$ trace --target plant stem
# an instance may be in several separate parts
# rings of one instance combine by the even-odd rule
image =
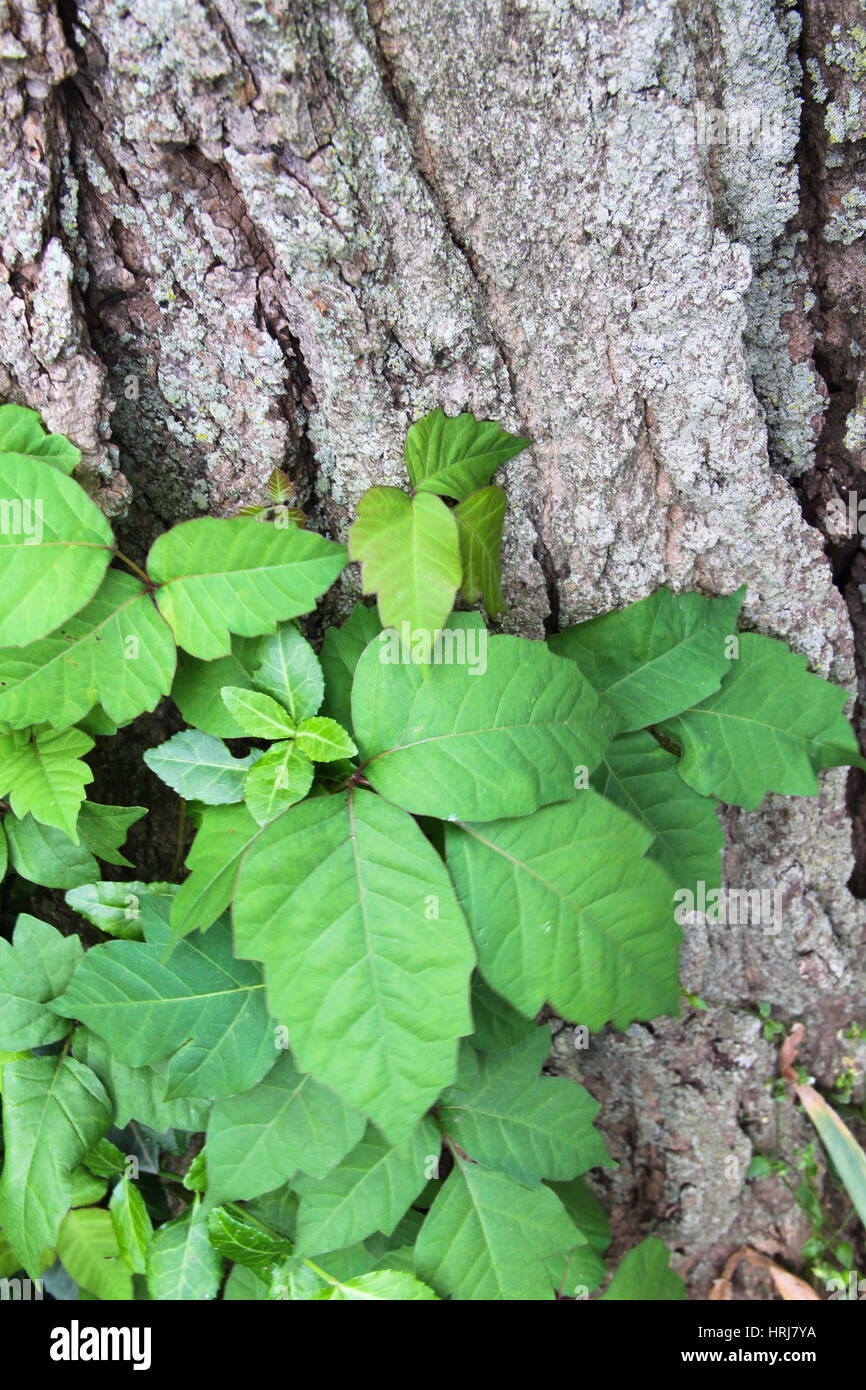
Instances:
[[[124,554],[117,549],[113,549],[113,554],[139,576],[148,587],[149,591],[154,588],[153,582],[146,573],[136,564]]]

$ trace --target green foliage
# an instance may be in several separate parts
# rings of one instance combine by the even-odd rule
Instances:
[[[264,962],[269,1008],[287,1026],[299,1065],[333,1088],[347,1104],[367,1112],[393,1142],[402,1142],[454,1073],[458,1037],[470,1031],[469,980],[475,954],[445,866],[410,816],[368,791],[357,789],[309,800],[280,814],[245,854],[233,904],[236,951]],[[435,899],[435,922],[426,914],[427,898]]]
[[[361,563],[363,593],[377,593],[379,615],[384,627],[432,638],[444,627],[458,591],[469,604],[481,597],[491,618],[502,612],[500,547],[507,499],[500,487],[487,486],[495,470],[529,445],[530,441],[508,434],[493,422],[479,421],[468,412],[449,419],[438,408],[409,429],[404,456],[413,491],[411,498],[396,487],[373,487],[361,498],[350,536],[350,556]],[[441,498],[450,498],[458,505],[451,510]]]
[[[276,623],[308,612],[345,566],[345,548],[299,528],[264,527],[248,518],[222,520],[203,518],[178,525],[155,541],[148,559],[148,572],[157,585],[156,602],[180,645],[198,659],[208,660],[230,654],[232,633],[247,637],[274,631]]]
[[[441,1188],[422,1227],[417,1247],[417,1265],[422,1277],[445,1296],[458,1299],[511,1300],[544,1300],[554,1296],[548,1261],[583,1240],[554,1193],[545,1185],[526,1187],[505,1173],[468,1161],[457,1154],[453,1170]]]
[[[146,1260],[148,1247],[152,1237],[152,1224],[144,1201],[138,1189],[132,1181],[124,1176],[117,1183],[112,1192],[109,1205],[111,1223],[119,1254],[129,1270],[138,1274],[145,1274],[147,1267]]]
[[[595,769],[618,726],[616,717],[572,664],[548,652],[544,645],[516,637],[495,636],[486,641],[486,670],[471,675],[464,664],[434,666],[425,676],[416,665],[383,663],[377,642],[369,644],[357,666],[352,693],[352,714],[355,736],[371,786],[383,796],[412,812],[442,819],[491,820],[501,816],[529,815],[542,805],[574,798],[575,766]]]
[[[491,486],[475,492],[459,503],[454,512],[458,528],[462,571],[461,595],[469,605],[481,598],[490,617],[495,619],[502,613],[504,605],[501,587],[500,553],[507,498],[501,487]]]
[[[73,616],[92,599],[102,581],[111,558],[111,530],[105,517],[77,484],[49,463],[14,453],[0,454],[0,586],[4,598],[3,613],[0,617],[0,645],[24,646],[40,639]]]
[[[550,638],[551,649],[574,660],[593,685],[619,713],[624,730],[643,729],[699,702],[718,689],[729,669],[730,659],[726,652],[726,638],[736,633],[736,619],[745,594],[744,588],[725,599],[709,599],[696,594],[675,595],[666,587],[618,612],[609,613],[567,629]]]
[[[243,798],[246,773],[261,754],[251,753],[244,757],[235,757],[222,741],[194,729],[176,735],[165,743],[145,753],[144,759],[149,768],[183,798],[213,805],[231,804]]]
[[[412,485],[417,491],[436,493],[461,501],[471,493],[487,484],[500,466],[529,446],[531,441],[511,435],[492,422],[477,420],[468,412],[449,418],[438,408],[411,426],[407,434],[405,453],[406,466]]]
[[[376,593],[382,625],[400,630],[405,622],[412,632],[428,631],[432,634],[443,626],[453,606],[462,575],[457,523],[448,507],[432,493],[419,493],[411,498],[395,487],[379,487],[368,490],[359,503],[357,519],[351,530],[350,557],[360,562],[364,594]]]
[[[233,1198],[252,1198],[277,1188],[300,1171],[322,1177],[355,1145],[364,1129],[363,1116],[346,1108],[332,1092],[308,1075],[300,1072],[289,1053],[284,1053],[271,1072],[250,1091],[215,1103],[207,1129],[207,1144],[209,1183],[207,1205]]]
[[[783,642],[748,632],[740,637],[740,655],[718,693],[664,723],[664,727],[683,748],[678,773],[697,791],[749,809],[757,809],[767,791],[792,795],[816,795],[818,790],[817,772],[840,765],[866,766],[859,752],[853,729],[843,715],[846,693],[806,671],[806,657],[791,651]]]
[[[680,1301],[686,1296],[681,1278],[668,1268],[668,1252],[659,1238],[649,1237],[629,1252],[623,1259],[609,1287],[603,1296],[608,1301],[632,1301],[645,1299],[651,1289],[653,1299],[657,1301]]]
[[[169,1057],[167,1097],[230,1095],[254,1085],[274,1062],[273,1031],[264,1003],[264,990],[260,972],[250,962],[234,960],[228,924],[222,924],[203,937],[188,937],[164,960],[169,929],[146,928],[147,941],[110,941],[88,951],[67,989],[51,1003],[55,1013],[79,1020],[108,1043],[114,1056],[129,1067],[139,1067]]]
[[[377,1232],[390,1236],[426,1184],[429,1162],[437,1162],[441,1141],[439,1131],[432,1119],[426,1117],[415,1128],[405,1148],[393,1147],[373,1125],[368,1125],[362,1140],[322,1178],[304,1175],[296,1179],[293,1187],[301,1199],[297,1217],[297,1251],[313,1253],[348,1247]]]
[[[577,1093],[566,1079],[539,1077],[550,1047],[545,1029],[535,1029],[527,1038],[506,1051],[476,1053],[468,1044],[463,1046],[456,1084],[445,1091],[436,1110],[442,1129],[479,1163],[509,1174],[528,1186],[536,1186],[542,1178],[565,1180],[608,1161],[604,1144],[592,1124],[599,1106],[584,1090]]]
[[[66,728],[84,718],[98,702],[108,717],[118,725],[125,724],[144,711],[151,710],[172,687],[177,655],[171,632],[161,619],[141,581],[133,575],[109,569],[101,588],[89,604],[60,628],[28,646],[0,650],[0,720],[15,729],[44,721],[56,728]]]
[[[26,1050],[53,1042],[66,1036],[67,1025],[47,1006],[63,992],[83,957],[83,949],[77,936],[65,938],[56,929],[33,917],[23,914],[18,917],[11,944],[0,938],[0,1031],[5,1051]]]
[[[720,887],[724,835],[713,800],[702,796],[682,781],[677,771],[676,758],[659,745],[648,732],[637,731],[620,735],[607,747],[602,761],[591,777],[591,785],[646,828],[653,836],[644,854],[661,865],[676,884],[689,887],[702,880],[708,889]]]
[[[112,1109],[104,1089],[92,1070],[68,1056],[45,1056],[3,1064],[3,1111],[5,1154],[0,1187],[0,1226],[31,1279],[37,1277],[47,1261],[45,1255],[55,1246],[62,1221],[72,1202],[72,1175],[91,1146],[104,1135],[112,1121]]]
[[[79,1287],[94,1298],[109,1301],[127,1301],[132,1299],[132,1271],[123,1254],[111,1213],[98,1208],[88,1207],[67,1212],[60,1227],[56,1246],[57,1254],[66,1271]]]
[[[0,406],[0,454],[13,454],[32,459],[45,459],[66,474],[71,473],[80,461],[80,451],[64,436],[47,434],[36,412],[10,403]]]
[[[458,822],[447,826],[448,864],[475,938],[481,971],[490,984],[524,1014],[532,1017],[547,1001],[566,1018],[595,1030],[612,1018],[622,1028],[636,1017],[645,1018],[676,1010],[678,930],[670,913],[675,884],[656,863],[644,857],[651,841],[648,831],[590,788],[577,799],[544,808],[529,817],[513,817],[488,823]]]
[[[71,728],[59,731],[40,725],[31,730],[10,732],[0,736],[0,784],[14,814],[20,819],[29,813],[41,824],[58,828],[77,844],[79,839],[77,819],[85,795],[84,788],[93,778],[93,773],[80,756],[92,750],[93,740],[79,730]]]
[[[147,1282],[150,1299],[159,1300],[205,1301],[215,1298],[221,1281],[223,1265],[222,1257],[209,1240],[207,1224],[197,1206],[193,1206],[182,1215],[162,1225],[153,1235],[147,1250]]]
[[[255,517],[186,522],[158,538],[142,568],[120,555],[105,519],[71,476],[79,452],[18,406],[0,406],[0,869],[10,876],[0,956],[0,1075],[3,1157],[0,1193],[0,1271],[38,1273],[57,1258],[84,1299],[399,1301],[584,1298],[605,1286],[609,1223],[580,1175],[610,1163],[595,1124],[598,1104],[572,1080],[543,1074],[551,1038],[536,1016],[545,1005],[584,1030],[677,1011],[675,893],[721,885],[720,801],[755,807],[767,791],[814,794],[824,767],[863,763],[842,710],[846,695],[805,670],[805,660],[771,638],[735,633],[742,592],[722,598],[660,592],[542,642],[489,633],[480,614],[451,612],[456,598],[504,612],[499,555],[506,501],[492,474],[529,444],[489,422],[434,411],[408,431],[406,460],[412,492],[377,487],[361,499],[349,546],[379,612],[360,603],[314,647],[299,625],[346,564],[346,549],[307,530],[288,478],[277,472]],[[126,750],[142,747],[122,729],[169,693],[188,727],[144,753],[144,762],[179,799],[179,832],[158,882],[144,881],[124,840],[146,809],[87,801],[94,740],[116,735]],[[602,1296],[612,1300],[683,1297],[663,1246],[652,1237],[627,1255]],[[160,1154],[184,1155],[194,1134],[206,1136],[185,1174],[166,1172]],[[34,884],[62,931],[26,911]]]

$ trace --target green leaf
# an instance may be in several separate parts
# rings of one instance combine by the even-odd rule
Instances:
[[[57,731],[43,725],[26,732],[14,731],[0,736],[0,794],[8,797],[13,813],[20,818],[30,813],[43,824],[53,826],[64,832],[76,843],[80,840],[76,824],[84,795],[84,786],[93,781],[93,772],[80,758],[93,748],[93,740],[77,729]]]
[[[427,1286],[407,1272],[392,1270],[382,1270],[371,1272],[346,1281],[331,1284],[314,1296],[316,1300],[345,1301],[425,1301],[436,1300],[436,1294]]]
[[[605,1262],[589,1244],[578,1244],[550,1259],[547,1264],[552,1286],[560,1295],[585,1298],[591,1290],[597,1289],[604,1280],[607,1273]]]
[[[20,1268],[20,1262],[12,1250],[1,1230],[0,1232],[0,1278],[5,1278],[15,1274]]]
[[[0,1048],[6,1051],[17,1051],[42,1046],[62,1038],[69,1030],[69,1024],[57,1018],[45,1005],[64,991],[84,954],[77,936],[64,937],[53,927],[25,913],[17,918],[11,944],[0,937]]]
[[[110,1301],[132,1300],[132,1276],[130,1270],[121,1258],[121,1252],[109,1212],[99,1209],[89,1208],[69,1211],[61,1224],[57,1240],[57,1254],[68,1274],[82,1288],[99,1300]]]
[[[548,1264],[554,1289],[566,1295],[585,1297],[605,1280],[607,1271],[602,1257],[610,1242],[610,1224],[604,1210],[580,1177],[566,1182],[550,1182],[546,1183],[561,1201],[584,1243],[575,1244]]]
[[[469,411],[448,418],[438,407],[408,430],[405,449],[406,466],[413,486],[416,490],[441,494],[459,501],[487,483],[501,465],[531,445],[531,441],[508,433],[492,422],[477,420]]]
[[[819,788],[816,772],[839,765],[865,766],[853,730],[841,711],[849,697],[845,691],[806,671],[806,656],[791,651],[784,642],[748,632],[739,637],[739,658],[730,664],[730,670],[719,692],[662,726],[683,747],[678,769],[682,778],[699,792],[748,809],[757,809],[767,792],[795,795],[817,795]]]
[[[161,892],[170,898],[175,890],[175,885],[132,880],[123,882],[95,881],[71,890],[64,896],[68,905],[101,931],[116,938],[141,941],[143,933],[141,923],[141,897]]]
[[[181,732],[157,747],[144,752],[144,760],[149,768],[184,799],[201,801],[208,805],[234,804],[242,799],[246,773],[261,755],[258,749],[241,758],[235,757],[220,740],[193,729]]]
[[[98,702],[112,721],[122,726],[144,711],[152,710],[171,688],[176,662],[175,640],[138,578],[120,571],[110,570],[96,596],[78,613],[48,635],[23,647],[8,647],[0,651],[0,720],[16,730],[44,721],[61,730],[79,722]]]
[[[151,1299],[161,1301],[206,1301],[216,1298],[222,1275],[222,1258],[209,1242],[206,1222],[196,1204],[182,1215],[163,1225],[155,1232],[148,1248],[147,1259],[147,1282]]]
[[[279,1187],[246,1202],[245,1209],[249,1216],[263,1223],[270,1229],[288,1238],[294,1240],[299,1199],[291,1186],[287,1182]]]
[[[245,735],[270,739],[282,739],[295,731],[294,721],[284,708],[272,697],[259,691],[227,686],[221,692],[223,703]]]
[[[507,499],[503,490],[495,485],[473,493],[460,502],[453,513],[458,527],[463,576],[461,594],[465,601],[471,604],[481,597],[490,618],[496,618],[502,613],[504,606],[501,588],[501,547]]]
[[[504,1052],[479,1054],[464,1044],[457,1084],[447,1089],[436,1108],[442,1131],[453,1139],[469,1157],[535,1187],[542,1177],[565,1180],[596,1166],[610,1163],[603,1140],[591,1123],[600,1105],[584,1090],[565,1077],[540,1077],[550,1049],[549,1029],[539,1028],[536,1033]]]
[[[105,736],[114,736],[118,731],[118,725],[111,721],[98,704],[90,710],[87,715],[77,722],[77,727],[92,737]]]
[[[21,455],[48,462],[65,474],[71,473],[81,459],[80,450],[61,434],[47,434],[37,412],[12,403],[0,406],[0,453]]]
[[[81,1166],[72,1173],[72,1188],[70,1196],[70,1207],[77,1208],[93,1205],[101,1201],[107,1192],[107,1182]]]
[[[78,484],[47,462],[17,454],[0,454],[0,591],[3,595],[3,611],[0,617],[0,646],[29,644],[46,635],[86,605],[99,587],[111,557],[112,533],[105,517]]]
[[[31,1279],[39,1275],[44,1251],[55,1246],[61,1222],[69,1207],[73,1173],[87,1153],[113,1122],[110,1105],[102,1085],[91,1070],[69,1057],[47,1056],[3,1064],[3,1108],[5,1159],[0,1186],[0,1223],[7,1239]]]
[[[268,1283],[258,1278],[253,1271],[240,1264],[235,1264],[230,1273],[223,1288],[222,1301],[266,1301],[269,1297]]]
[[[324,1175],[359,1141],[364,1129],[364,1117],[344,1106],[335,1094],[298,1069],[289,1053],[283,1053],[274,1067],[258,1085],[245,1093],[216,1101],[207,1128],[207,1142],[209,1184],[206,1204],[212,1207],[230,1199],[248,1199],[278,1188],[300,1170],[317,1177]]]
[[[127,836],[129,828],[147,814],[147,808],[104,805],[84,800],[79,813],[77,828],[81,844],[104,862],[125,867],[132,867],[130,863],[119,851]]]
[[[417,814],[478,820],[527,815],[543,804],[574,797],[575,767],[593,770],[618,728],[616,718],[573,664],[550,653],[543,644],[509,636],[491,636],[486,643],[486,669],[457,664],[435,666],[424,676],[415,665],[383,663],[374,643],[359,660],[352,695],[353,725],[369,781],[382,796]]]
[[[264,825],[285,809],[304,798],[313,782],[314,772],[313,764],[293,740],[274,744],[256,763],[247,775],[244,784],[244,798],[248,811],[260,825]]]
[[[447,827],[448,867],[475,938],[481,971],[491,986],[529,1017],[547,1001],[563,1017],[594,1030],[612,1018],[621,1029],[635,1018],[650,1018],[678,1008],[677,949],[681,934],[673,918],[674,885],[657,863],[641,858],[650,843],[649,832],[594,791],[586,790],[574,801],[546,807],[529,817]]]
[[[685,1289],[682,1279],[669,1268],[669,1253],[662,1241],[655,1237],[648,1237],[626,1255],[621,1262],[608,1288],[602,1297],[607,1301],[680,1301],[685,1299]]]
[[[715,804],[686,785],[678,775],[675,757],[663,749],[649,733],[639,731],[620,735],[606,750],[603,761],[592,775],[591,785],[608,799],[631,815],[649,830],[653,838],[645,854],[660,864],[678,887],[693,887],[700,880],[709,888],[720,888],[724,833],[716,813]]]
[[[270,1008],[288,1027],[298,1064],[376,1122],[392,1142],[399,1145],[455,1073],[457,1038],[470,1031],[469,979],[474,961],[466,926],[442,862],[410,816],[369,793],[357,790],[309,800],[291,808],[270,824],[244,857],[234,905],[236,951],[264,961]]]
[[[116,1184],[109,1200],[110,1219],[119,1252],[128,1268],[134,1273],[145,1274],[147,1252],[153,1233],[151,1222],[143,1198],[133,1182],[128,1177],[121,1177],[120,1181]]]
[[[268,481],[268,494],[272,502],[276,504],[287,502],[294,497],[294,487],[288,476],[280,468],[274,467]]]
[[[382,630],[376,609],[358,602],[342,626],[328,628],[323,642],[320,659],[325,681],[325,697],[322,712],[347,728],[351,728],[351,689],[357,663],[364,649]]]
[[[222,914],[231,902],[242,856],[250,843],[258,834],[260,828],[243,804],[206,808],[186,861],[191,874],[177,891],[171,907],[171,924],[175,940],[196,929],[204,931]]]
[[[407,623],[412,634],[419,632],[433,633],[443,627],[451,611],[462,576],[458,530],[454,516],[441,500],[425,492],[411,498],[393,486],[368,489],[357,506],[357,518],[349,533],[350,558],[361,563],[362,593],[377,593],[378,609],[383,626],[403,632],[402,624]]]
[[[298,749],[314,762],[326,763],[353,757],[358,751],[354,743],[343,728],[335,721],[329,718],[319,716],[305,719],[297,726],[296,741]]]
[[[209,1099],[182,1097],[166,1100],[169,1066],[168,1060],[137,1068],[126,1066],[115,1057],[109,1044],[84,1027],[78,1027],[73,1038],[73,1054],[98,1076],[111,1100],[115,1125],[121,1129],[134,1120],[160,1133],[173,1129],[194,1132],[204,1129],[211,1104]]]
[[[554,1291],[545,1261],[580,1242],[580,1237],[553,1191],[546,1187],[528,1188],[506,1174],[465,1162],[456,1154],[455,1167],[442,1186],[423,1225],[416,1248],[417,1272],[440,1296],[463,1300],[543,1301],[553,1299]]]
[[[563,1204],[575,1225],[599,1254],[604,1254],[611,1242],[611,1225],[606,1213],[598,1200],[586,1185],[582,1177],[565,1182],[547,1182]]]
[[[731,665],[726,647],[728,639],[736,634],[736,619],[745,595],[745,586],[726,598],[706,598],[696,593],[674,594],[666,587],[618,612],[608,613],[570,628],[550,638],[550,649],[577,662],[584,674],[620,715],[625,729],[636,729],[657,723],[693,705],[719,688]]]
[[[109,1139],[101,1139],[85,1154],[84,1165],[89,1171],[99,1177],[106,1178],[112,1178],[123,1172],[126,1165],[126,1157]]]
[[[472,1006],[474,1030],[469,1041],[476,1050],[499,1052],[510,1048],[536,1033],[538,1025],[513,1008],[504,998],[489,987],[477,971],[472,986]]]
[[[839,1177],[861,1221],[866,1225],[866,1154],[851,1132],[836,1112],[810,1084],[796,1084],[794,1089],[809,1118],[815,1127]]]
[[[369,1125],[359,1144],[321,1179],[304,1176],[296,1179],[293,1185],[301,1200],[298,1214],[296,1254],[311,1254],[351,1246],[377,1230],[389,1236],[438,1165],[442,1138],[436,1124],[426,1117],[415,1127],[406,1148],[398,1149],[391,1146],[373,1126]]]
[[[94,880],[99,874],[99,864],[83,843],[75,844],[64,831],[51,826],[40,825],[30,814],[21,819],[9,816],[4,819],[11,865],[16,872],[29,881],[51,888],[70,889]]]
[[[207,1158],[203,1148],[193,1159],[183,1179],[183,1186],[191,1191],[202,1193],[207,1189]]]
[[[109,1043],[119,1061],[136,1068],[170,1056],[167,1097],[227,1095],[246,1090],[262,1077],[275,1060],[273,1026],[267,1014],[260,971],[249,963],[233,959],[229,926],[222,923],[205,936],[187,937],[163,960],[170,933],[147,927],[148,942],[110,941],[88,951],[66,991],[51,1005],[57,1012],[79,1020]]]
[[[225,686],[252,690],[253,684],[250,672],[254,663],[259,639],[234,637],[231,643],[231,654],[211,661],[200,660],[184,652],[179,653],[177,671],[171,691],[171,695],[187,723],[204,732],[218,738],[240,738],[244,736],[242,728],[231,715],[223,702],[221,692]]]
[[[271,695],[285,707],[296,723],[318,712],[323,696],[323,677],[321,667],[313,649],[294,624],[283,624],[275,633],[262,638],[257,649],[257,663],[253,671],[253,679],[256,686]]]
[[[326,1288],[336,1282],[352,1280],[371,1271],[376,1265],[376,1260],[362,1243],[349,1248],[319,1255],[315,1262],[293,1259],[275,1268],[271,1273],[268,1298],[296,1301],[311,1301],[320,1298]]]
[[[148,557],[148,573],[159,585],[157,603],[176,636],[177,642],[194,656],[207,660],[228,655],[231,649],[230,632],[249,637],[274,631],[277,623],[312,611],[316,602],[338,576],[346,563],[346,548],[297,527],[284,529],[243,518],[226,519],[201,518],[178,525],[156,539]]]
[[[211,1245],[225,1258],[250,1269],[265,1281],[276,1263],[289,1259],[292,1254],[291,1242],[282,1237],[264,1229],[259,1225],[224,1207],[219,1207],[211,1212],[208,1218],[208,1232]]]

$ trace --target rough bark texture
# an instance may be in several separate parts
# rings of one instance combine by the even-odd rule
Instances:
[[[137,7],[117,0],[3,5],[0,53],[0,394],[33,406],[84,450],[80,475],[137,549],[168,524],[202,512],[225,514],[260,496],[273,465],[287,467],[320,528],[341,537],[366,486],[399,480],[406,423],[435,405],[469,409],[533,436],[536,447],[503,470],[509,501],[505,572],[509,628],[531,636],[638,598],[662,583],[723,594],[747,582],[746,623],[805,651],[813,669],[866,696],[846,602],[866,651],[866,562],[842,515],[849,489],[866,496],[862,325],[866,199],[862,186],[866,37],[860,0],[793,6],[770,0],[297,0],[155,0]],[[710,1010],[594,1038],[583,1053],[563,1027],[554,1058],[605,1102],[602,1125],[621,1167],[603,1178],[619,1253],[649,1231],[666,1239],[697,1298],[743,1239],[796,1265],[806,1224],[777,1182],[745,1183],[752,1147],[772,1144],[774,1056],[753,1010],[768,999],[777,1018],[807,1022],[807,1060],[821,1082],[832,1081],[846,1047],[838,1031],[863,1013],[863,910],[847,886],[865,831],[863,786],[839,771],[823,777],[821,798],[729,815],[726,872],[737,887],[783,887],[786,925],[776,937],[748,927],[689,932],[683,953],[683,982]],[[782,1151],[808,1138],[804,1123],[782,1106]]]

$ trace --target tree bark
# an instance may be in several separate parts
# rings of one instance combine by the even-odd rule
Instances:
[[[725,594],[746,582],[745,624],[788,641],[819,671],[856,694],[866,640],[862,550],[845,528],[847,491],[866,496],[862,351],[866,198],[856,181],[866,123],[859,0],[791,6],[778,0],[296,0],[156,0],[135,7],[114,0],[3,5],[0,236],[0,394],[34,407],[84,451],[80,475],[137,553],[165,526],[201,513],[224,515],[261,496],[273,466],[286,467],[317,527],[343,538],[358,498],[370,484],[400,482],[406,424],[434,406],[472,410],[532,437],[536,447],[501,470],[509,499],[505,553],[506,629],[532,636],[639,598],[661,584]],[[847,885],[865,835],[863,778],[824,774],[821,797],[728,814],[727,880],[741,888],[783,888],[786,920],[778,937],[750,927],[688,932],[681,965],[685,987],[710,1009],[594,1037],[585,1053],[565,1026],[555,1035],[555,1065],[583,1080],[604,1103],[601,1124],[621,1168],[601,1178],[619,1253],[649,1231],[664,1238],[698,1298],[744,1241],[796,1267],[808,1226],[779,1183],[744,1179],[753,1146],[772,1147],[774,1056],[754,1009],[767,999],[782,1022],[805,1021],[809,1067],[829,1083],[848,1047],[838,1032],[863,1013],[863,911]],[[785,1102],[781,1148],[809,1140],[808,1129]]]

